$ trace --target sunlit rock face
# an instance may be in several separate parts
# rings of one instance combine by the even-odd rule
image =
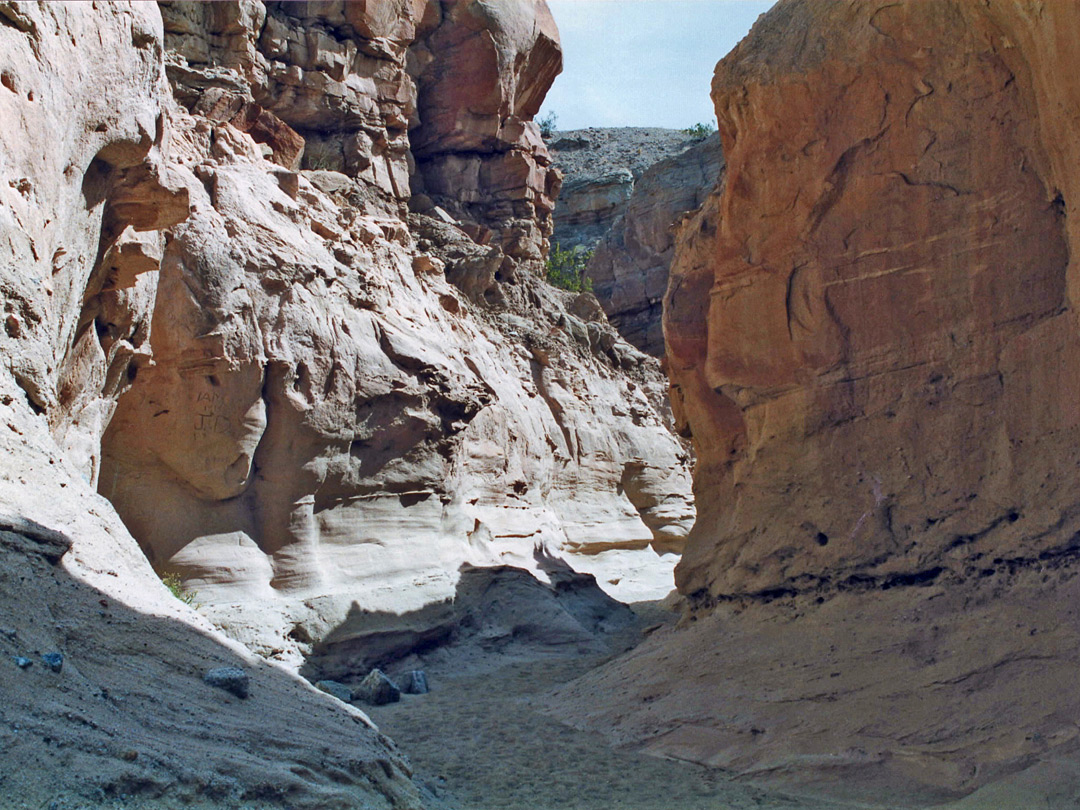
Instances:
[[[664,317],[677,414],[701,455],[695,484],[704,507],[678,575],[679,589],[704,600],[777,588],[833,587],[855,576],[880,578],[945,570],[964,576],[995,557],[1035,555],[1059,548],[1073,537],[1078,428],[1076,346],[1068,216],[1073,170],[1057,130],[1075,91],[1059,65],[1053,32],[1071,24],[1072,11],[1049,9],[1033,23],[1021,4],[1004,3],[990,12],[965,3],[903,4],[782,3],[718,68],[713,90],[728,167],[725,182],[681,231]]]
[[[475,240],[500,247],[507,259],[498,271],[501,279],[512,277],[518,271],[540,273],[551,226],[551,215],[561,179],[532,120],[563,63],[557,28],[544,0],[518,0],[508,3],[489,3],[476,0],[450,0],[441,4],[440,25],[414,43],[409,56],[410,71],[416,76],[419,125],[409,133],[418,169],[413,181],[418,198],[413,210],[423,211],[431,197],[459,219],[472,222]],[[498,304],[498,289],[491,292]]]
[[[99,485],[159,570],[178,572],[219,626],[261,652],[294,663],[310,644],[364,610],[403,614],[452,596],[462,564],[514,563],[535,570],[534,550],[582,555],[613,590],[657,579],[649,571],[658,551],[678,551],[693,520],[688,455],[665,425],[664,381],[655,362],[618,337],[591,296],[576,297],[550,288],[539,279],[556,175],[530,118],[559,67],[558,40],[544,3],[404,3],[392,14],[381,4],[168,4],[164,6],[168,71],[179,103],[169,139],[175,165],[189,176],[190,216],[170,231],[162,251],[149,340],[153,360],[132,375],[103,441],[104,462]]]
[[[318,809],[343,804],[417,809],[420,793],[408,778],[408,764],[358,711],[336,709],[304,682],[258,660],[168,593],[108,501],[95,492],[102,466],[101,437],[121,396],[151,363],[151,330],[165,241],[161,230],[182,222],[202,185],[178,160],[170,130],[172,96],[164,74],[162,20],[153,3],[1,3],[0,9],[0,356],[0,614],[4,615],[0,644],[7,671],[0,684],[5,725],[3,803],[93,807],[116,796],[203,808],[257,794],[269,806]],[[202,682],[204,669],[225,664],[244,666],[250,673],[251,696],[243,707]],[[62,671],[47,671],[38,654],[60,651]],[[28,670],[14,667],[14,656],[33,656]],[[223,489],[229,484],[208,479],[201,485]],[[326,745],[316,762],[310,751]]]
[[[655,633],[631,654],[562,691],[564,716],[661,755],[719,766],[793,790],[881,807],[1069,806],[1080,788],[1075,714],[1078,710],[1076,598],[1080,425],[1075,254],[1076,140],[1066,132],[1080,114],[1080,82],[1067,41],[1080,31],[1080,10],[1071,4],[793,0],[777,4],[718,67],[712,88],[727,167],[722,183],[680,231],[663,316],[674,411],[699,453],[694,485],[701,509],[675,577],[689,606],[680,629]]]

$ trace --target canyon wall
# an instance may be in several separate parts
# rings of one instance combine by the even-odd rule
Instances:
[[[678,550],[693,520],[688,455],[666,427],[664,385],[656,363],[619,338],[592,300],[551,289],[540,279],[559,179],[531,119],[561,64],[557,33],[544,3],[431,2],[353,3],[161,3],[165,45],[147,34],[147,84],[130,92],[144,101],[99,99],[134,136],[104,137],[111,123],[69,124],[91,157],[84,160],[61,138],[39,176],[13,177],[7,190],[22,227],[11,244],[53,268],[44,282],[14,275],[5,321],[17,397],[47,422],[66,459],[111,502],[158,572],[179,575],[219,626],[259,651],[294,665],[344,619],[379,610],[403,613],[452,597],[462,564],[519,564],[542,575],[534,555],[571,553],[613,590],[633,597],[662,588]],[[80,223],[79,244],[34,244],[51,222],[69,222],[32,197],[55,174],[85,164],[63,206],[96,205],[102,225]],[[66,132],[61,105],[47,128]],[[11,151],[11,171],[34,158]],[[4,92],[24,94],[13,71]]]
[[[599,242],[586,270],[586,274],[610,321],[630,343],[646,353],[660,357],[665,353],[663,330],[663,301],[675,248],[675,231],[678,221],[683,215],[700,207],[722,173],[724,165],[719,136],[714,134],[676,155],[664,158],[648,168],[637,181],[625,209]]]
[[[1078,793],[1076,713],[1080,696],[1072,677],[1079,640],[1073,607],[1080,554],[1077,473],[1080,455],[1075,143],[1068,131],[1080,117],[1080,88],[1066,43],[1080,34],[1080,14],[1073,4],[788,0],[778,3],[718,66],[712,88],[727,167],[721,184],[681,227],[663,309],[676,422],[695,445],[698,518],[675,576],[687,607],[680,629],[656,633],[634,653],[563,691],[565,716],[659,754],[730,768],[746,776],[875,806],[1072,806]]]
[[[675,245],[675,228],[680,217],[698,208],[717,182],[724,166],[719,136],[715,133],[704,138],[686,131],[654,128],[612,128],[580,130],[558,133],[549,138],[555,165],[565,174],[554,219],[552,241],[565,250],[581,248],[592,252],[584,272],[610,322],[630,344],[655,357],[664,357],[662,305]]]
[[[557,33],[544,2],[259,3],[85,5],[0,3],[0,228],[4,369],[0,374],[5,462],[0,479],[0,545],[4,600],[5,719],[21,720],[5,738],[26,767],[3,785],[34,797],[50,783],[31,765],[43,737],[84,751],[77,767],[64,766],[64,789],[206,801],[251,799],[296,806],[420,806],[405,760],[366,720],[288,674],[317,646],[326,661],[339,641],[353,650],[371,633],[392,653],[390,616],[408,640],[424,608],[452,599],[466,566],[516,564],[544,577],[553,556],[566,556],[629,597],[660,588],[688,531],[694,517],[687,453],[668,427],[664,382],[657,363],[619,338],[591,297],[555,291],[540,278],[559,180],[531,118],[561,64]],[[247,667],[259,718],[200,679],[214,661]],[[45,665],[17,670],[14,656],[54,648],[65,651],[65,698],[43,703]],[[132,752],[103,744],[116,713],[139,737]],[[94,704],[80,733],[48,732],[82,702]],[[173,598],[158,579],[177,574],[202,613]],[[186,709],[218,718],[210,731],[191,728]],[[156,710],[155,683],[184,698]],[[178,727],[189,731],[172,752],[167,738]]]
[[[514,563],[537,571],[534,553],[571,553],[624,588],[663,551],[677,550],[692,521],[687,456],[662,421],[663,385],[654,362],[626,344],[588,303],[550,288],[539,278],[557,180],[531,117],[559,67],[557,37],[544,4],[427,3],[407,4],[385,20],[355,4],[164,4],[167,65],[185,109],[176,112],[173,139],[177,161],[194,175],[190,217],[172,231],[162,254],[149,343],[154,363],[132,375],[104,438],[99,490],[112,502],[157,569],[179,573],[217,623],[255,649],[293,663],[330,632],[347,641],[341,621],[362,635],[366,611],[412,612],[453,595],[462,564]],[[285,158],[281,142],[305,152]]]
[[[5,769],[0,784],[5,806],[89,806],[151,802],[156,807],[218,807],[246,802],[301,808],[341,806],[420,808],[421,792],[410,780],[408,762],[366,717],[250,654],[168,593],[112,507],[90,484],[99,472],[101,437],[121,393],[150,362],[149,335],[163,241],[160,230],[184,220],[198,182],[175,167],[169,135],[171,96],[162,65],[162,20],[155,4],[3,3],[0,7],[0,295],[3,305],[0,351],[5,360],[0,376],[0,480],[0,698]],[[250,678],[249,696],[243,701],[202,681],[205,671],[223,665],[244,667]]]
[[[782,3],[718,68],[713,89],[728,168],[723,186],[682,230],[664,315],[676,410],[699,450],[698,491],[710,493],[679,574],[680,589],[705,601],[770,589],[833,588],[852,578],[931,577],[945,571],[970,576],[994,558],[1052,553],[1068,546],[1078,528],[1073,491],[1078,448],[1076,332],[1070,289],[1069,173],[1051,158],[1061,147],[1042,121],[1068,100],[1067,89],[1041,100],[1029,49],[1019,44],[1030,25],[1004,12],[1028,7],[1011,3],[990,14],[963,4],[805,3]]]

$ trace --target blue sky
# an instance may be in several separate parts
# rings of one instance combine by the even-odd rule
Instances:
[[[557,128],[563,130],[593,127],[650,126],[684,128],[700,122],[716,122],[709,94],[714,65],[744,36],[758,16],[772,6],[772,0],[547,0],[561,33],[565,68],[549,92],[538,118],[553,112],[557,115]]]

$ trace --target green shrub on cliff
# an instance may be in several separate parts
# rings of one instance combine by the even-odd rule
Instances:
[[[558,114],[550,111],[547,115],[536,120],[537,125],[539,126],[542,137],[546,139],[552,137],[556,130]]]
[[[592,292],[592,281],[585,276],[585,271],[594,251],[578,247],[566,250],[562,249],[559,243],[555,243],[551,248],[546,264],[546,278],[549,283],[558,288],[572,292]]]
[[[716,126],[710,122],[701,122],[682,130],[683,133],[697,140],[702,140],[706,138],[716,131]]]

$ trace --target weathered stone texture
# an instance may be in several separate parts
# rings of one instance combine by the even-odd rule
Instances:
[[[213,752],[198,743],[138,782],[168,793],[190,784],[194,800],[238,759],[228,796],[273,783],[296,808],[358,802],[412,808],[420,803],[403,761],[358,713],[323,713],[332,700],[252,656],[250,648],[293,666],[348,616],[357,622],[376,609],[398,617],[453,595],[461,566],[516,563],[542,575],[535,554],[575,554],[616,582],[633,582],[643,556],[679,548],[693,518],[687,456],[664,424],[664,386],[656,362],[621,340],[599,312],[538,278],[557,179],[530,118],[559,66],[557,36],[544,3],[394,3],[190,3],[85,5],[0,3],[0,247],[2,468],[0,472],[0,571],[40,577],[45,610],[25,610],[30,585],[2,589],[3,612],[42,650],[65,649],[64,674],[103,666],[125,645],[124,662],[83,684],[121,684],[131,670],[201,705],[230,699],[200,682],[202,670],[238,664],[251,673],[250,705],[266,702],[258,723],[222,709]],[[476,101],[469,120],[442,110],[422,90],[473,70],[496,81],[479,96],[456,96],[457,112]],[[420,165],[429,180],[462,155],[480,156],[475,184],[411,193],[424,185],[411,150],[410,129],[425,146]],[[216,626],[168,595],[154,571],[178,573]],[[47,724],[63,711],[21,690],[3,702]],[[139,694],[122,722],[140,729],[153,709],[152,696]],[[281,775],[318,740],[341,752]],[[96,784],[126,778],[96,753],[86,759]],[[94,605],[130,607],[116,627]],[[301,714],[321,716],[292,738]],[[78,744],[96,752],[100,736],[88,733]],[[70,629],[52,621],[71,610]],[[34,752],[20,742],[19,763]]]
[[[873,806],[1070,806],[1080,790],[1075,716],[1080,699],[1072,674],[1080,644],[1073,609],[1080,556],[1077,487],[1080,456],[1080,349],[1075,308],[1075,140],[1065,133],[1080,116],[1080,82],[1066,41],[1080,32],[1080,16],[1074,4],[791,0],[777,4],[717,69],[713,88],[727,168],[723,182],[679,231],[663,321],[676,418],[696,444],[699,516],[675,576],[688,608],[680,629],[656,634],[624,660],[591,674],[563,694],[566,715],[656,753],[736,770],[786,787]]]
[[[619,338],[598,310],[583,318],[571,313],[572,298],[538,279],[549,223],[551,170],[529,117],[559,66],[557,39],[543,3],[500,4],[495,12],[480,3],[412,4],[392,17],[359,18],[353,4],[239,4],[227,10],[173,2],[165,7],[167,64],[183,110],[173,116],[170,146],[190,177],[190,217],[172,230],[161,255],[150,342],[153,362],[138,370],[104,436],[105,470],[99,484],[158,569],[179,571],[220,625],[256,649],[291,662],[353,609],[406,612],[452,595],[461,565],[512,561],[535,570],[534,548],[590,555],[628,549],[678,551],[692,521],[687,455],[664,426],[663,385],[655,363]],[[364,170],[341,160],[297,172],[284,166],[290,132],[305,139],[304,165],[340,133],[402,146],[400,158],[362,149]],[[434,166],[479,159],[473,185],[432,186]],[[480,71],[495,77],[475,99],[449,79]],[[427,191],[409,216],[411,143],[419,155],[412,181]],[[299,77],[292,97],[274,77],[278,61]],[[472,105],[467,122],[446,112]]]
[[[624,212],[614,221],[597,246],[585,272],[610,321],[627,341],[643,351],[656,356],[664,355],[662,303],[675,250],[675,227],[683,215],[700,207],[722,173],[724,165],[719,136],[715,134],[677,155],[666,158],[652,165],[636,182]]]
[[[677,411],[699,445],[697,487],[707,504],[677,578],[681,589],[706,599],[773,588],[834,586],[850,577],[914,573],[942,567],[964,574],[981,559],[1051,549],[1067,543],[1077,528],[1072,494],[1078,450],[1076,331],[1069,292],[1068,174],[1048,159],[1058,148],[1033,113],[1070,100],[1067,89],[1042,102],[1026,52],[1014,44],[1030,31],[1003,11],[991,14],[968,4],[782,3],[718,68],[713,90],[728,167],[723,187],[681,231],[664,324]]]
[[[28,804],[96,805],[108,796],[137,794],[199,808],[259,791],[270,807],[287,795],[290,807],[311,808],[342,802],[418,808],[421,800],[402,759],[359,712],[327,716],[328,703],[301,681],[261,662],[168,593],[109,503],[95,492],[101,469],[101,437],[122,394],[152,365],[151,330],[166,229],[185,219],[203,184],[182,165],[184,148],[170,137],[171,94],[163,71],[161,18],[154,3],[5,3],[0,4],[0,351],[5,361],[0,373],[0,600],[3,660],[23,651],[58,651],[64,663],[54,682],[4,676],[0,691],[6,722],[19,732],[5,741],[4,798]],[[234,663],[249,669],[259,722],[201,682],[201,670]],[[326,759],[309,762],[314,746],[330,745]]]

